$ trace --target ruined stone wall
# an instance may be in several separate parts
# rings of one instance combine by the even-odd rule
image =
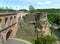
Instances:
[[[37,12],[36,17],[35,21],[36,19],[37,30],[39,35],[37,36],[40,36],[51,35],[49,26],[48,22],[49,24],[47,17],[47,13],[41,12],[43,13],[38,13]]]

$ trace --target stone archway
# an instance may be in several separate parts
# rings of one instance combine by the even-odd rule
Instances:
[[[12,31],[13,30],[9,30],[6,35],[6,40],[9,38]]]

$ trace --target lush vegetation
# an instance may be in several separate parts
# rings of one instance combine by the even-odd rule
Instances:
[[[25,40],[32,43],[33,44],[35,44],[35,38],[33,37],[24,37],[16,36],[16,38]]]
[[[60,14],[48,14],[48,19],[51,24],[55,24],[60,25]]]
[[[49,24],[56,25],[60,26],[60,13],[59,15],[60,9],[34,9],[36,10],[32,9],[35,7],[31,6],[30,5],[30,9],[29,9],[31,13],[34,13],[35,11],[38,12],[47,12],[48,16],[47,14],[48,18],[48,21],[51,23]],[[53,35],[44,37],[38,37],[36,41],[35,40],[36,43],[34,44],[52,44],[58,40],[60,39],[53,33],[55,32],[53,26],[51,28],[51,34]],[[49,14],[50,12],[51,14]],[[54,14],[52,14],[52,13],[53,13]],[[60,29],[60,28],[59,27],[59,29]]]
[[[19,29],[17,33],[16,38],[22,39],[30,42],[33,44],[35,44],[34,37],[34,26],[33,25],[28,23],[28,22],[23,19],[19,22],[19,26],[20,24],[19,28]],[[21,29],[20,27],[21,26]]]
[[[47,12],[47,13],[57,13],[57,14],[48,14],[48,20],[53,26],[55,24],[60,26],[60,14],[58,14],[58,13],[60,13],[60,9],[36,9],[32,5],[29,7],[29,11],[30,13],[35,13],[35,12]],[[46,36],[46,37],[40,37],[35,41],[34,39],[36,39],[31,37],[29,38],[28,37],[26,38],[26,37],[24,38],[19,36],[17,36],[17,38],[23,39],[33,43],[32,44],[35,44],[36,43],[36,44],[53,44],[55,41],[59,39],[56,37],[55,36]],[[8,9],[7,7],[6,9],[0,8],[0,12],[16,12],[17,10],[14,10],[14,9]],[[31,29],[30,31],[33,29],[35,29],[30,25],[27,22],[23,23],[26,26],[27,29]],[[53,27],[51,27],[51,33],[53,34],[54,30]],[[25,9],[22,9],[18,11],[28,11],[28,10]],[[59,27],[60,30],[60,27]],[[36,42],[34,43],[34,42]]]
[[[36,40],[36,44],[53,44],[57,41],[55,40],[59,40],[52,36],[46,36],[44,37],[39,37],[37,41]]]
[[[46,37],[42,36],[38,37],[36,41],[35,40],[35,44],[55,44],[57,40],[58,42],[60,39],[60,38],[58,38],[55,34],[54,35],[55,31],[53,27],[52,25],[50,28],[51,32],[51,36],[44,36]]]
[[[35,9],[31,4],[29,7],[29,10],[23,9],[18,10],[19,11],[32,12],[30,13],[41,12],[53,13],[60,13],[60,9],[53,9],[55,8],[47,9]],[[0,6],[0,12],[14,12],[18,11],[16,10],[6,7],[7,8],[1,8]]]
[[[16,12],[16,10],[8,8],[3,9],[5,8],[0,8],[0,12]]]
[[[31,13],[35,13],[36,11],[36,10],[31,4],[29,7],[29,12]]]
[[[55,12],[60,13],[60,9],[36,9],[37,12],[42,12],[53,13],[57,13]]]
[[[52,8],[48,9],[35,9],[31,4],[29,7],[29,11],[30,13],[41,12],[53,13],[60,13],[60,9],[56,9]]]
[[[54,28],[53,27],[51,27],[51,33],[52,33],[52,35],[54,35],[54,36],[39,37],[36,41],[33,38],[29,38],[27,39],[25,38],[25,40],[32,42],[34,44],[34,40],[36,44],[52,44],[58,40],[60,39],[54,35]],[[48,14],[47,16],[48,16],[48,20],[52,25],[55,25],[55,24],[60,26],[60,14],[58,14],[58,12],[57,12],[57,14]],[[50,10],[50,9],[47,9],[47,11],[44,9],[38,12],[47,12],[47,13],[52,13],[52,10],[53,10],[53,13],[56,13],[56,11],[54,12],[54,9],[52,9]],[[27,27],[30,28],[29,24],[27,23]],[[34,13],[33,11],[35,10],[32,11],[32,10],[30,10],[31,13]],[[44,10],[44,11],[43,10]],[[58,10],[57,10],[58,11]],[[20,37],[21,38],[21,37]]]
[[[46,15],[48,16],[48,21],[53,25],[55,25],[55,24],[60,26],[60,14],[58,14],[60,11],[60,9],[35,9],[32,5],[29,7],[29,11],[30,13],[41,12],[53,13],[55,14],[50,14]],[[17,38],[23,39],[28,41],[31,42],[32,42],[32,44],[52,44],[58,40],[60,39],[54,35],[54,29],[52,25],[51,29],[52,36],[41,37],[37,38],[36,42],[34,37],[32,38],[33,37],[29,37],[25,38],[27,37],[22,37],[18,36]],[[23,24],[27,27],[25,28],[32,29],[33,29],[31,25],[27,22],[23,22],[26,24]],[[28,11],[24,9],[20,10],[18,11]],[[56,15],[56,13],[57,13],[57,14]],[[34,43],[34,42],[35,42],[36,43]]]

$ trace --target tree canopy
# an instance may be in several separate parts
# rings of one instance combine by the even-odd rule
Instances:
[[[48,19],[51,24],[55,24],[60,25],[60,14],[48,14]]]
[[[34,13],[36,11],[34,7],[31,5],[30,4],[29,9],[30,13]]]
[[[16,12],[16,10],[8,8],[8,7],[4,8],[0,8],[0,12]]]

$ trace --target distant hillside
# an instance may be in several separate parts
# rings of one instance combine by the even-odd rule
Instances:
[[[0,8],[0,13],[3,12],[16,12],[16,10],[12,9],[6,9]]]
[[[28,10],[24,9],[20,9],[19,11],[30,12]]]
[[[36,9],[37,12],[42,12],[53,13],[57,13],[55,12],[60,13],[60,9]]]
[[[36,12],[42,12],[53,13],[57,13],[55,12],[60,13],[60,9],[36,9]],[[18,11],[13,9],[7,8],[3,9],[5,8],[0,8],[0,12],[15,12]],[[19,9],[21,10],[17,10],[19,11],[30,12],[28,10],[24,9]]]

